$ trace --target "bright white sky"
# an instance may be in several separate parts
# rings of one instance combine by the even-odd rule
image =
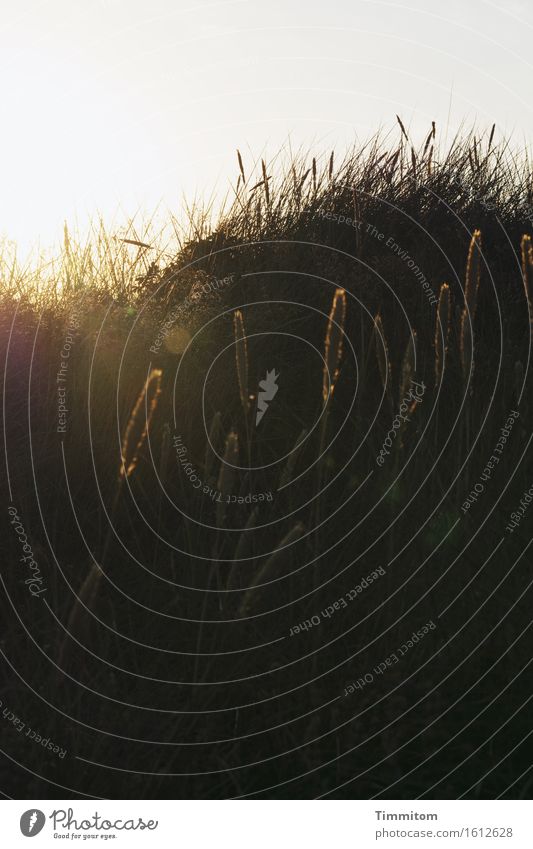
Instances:
[[[533,138],[532,86],[533,3],[529,0],[387,0],[142,0],[1,0],[0,61],[3,119],[0,137],[0,232],[26,245],[38,239],[47,245],[67,220],[100,210],[111,224],[120,205],[126,215],[141,207],[151,212],[160,200],[177,213],[183,196],[210,194],[215,186],[221,194],[237,173],[235,149],[240,147],[247,165],[253,155],[272,155],[288,141],[322,152],[363,140],[381,126],[396,133],[395,112],[420,138],[434,118],[441,133],[451,136],[463,121],[487,128],[495,121],[500,135],[511,134],[518,148]]]

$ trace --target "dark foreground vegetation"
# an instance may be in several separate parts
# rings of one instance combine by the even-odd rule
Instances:
[[[13,797],[220,798],[242,796],[297,798],[525,797],[531,788],[531,692],[532,385],[531,366],[533,181],[528,163],[488,135],[457,140],[446,153],[436,151],[434,127],[416,152],[402,127],[398,148],[377,140],[338,163],[332,157],[258,165],[250,175],[239,154],[234,199],[213,228],[193,209],[189,233],[171,257],[156,253],[149,235],[131,230],[116,241],[100,230],[92,244],[78,245],[66,230],[63,254],[52,269],[22,270],[3,257],[0,323],[3,376],[1,679],[3,793]]]

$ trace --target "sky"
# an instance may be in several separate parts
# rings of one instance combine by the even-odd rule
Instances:
[[[138,211],[180,214],[184,198],[222,196],[237,176],[236,148],[241,150],[246,168],[261,156],[272,157],[282,148],[303,146],[317,154],[341,151],[381,129],[397,134],[396,113],[416,138],[422,138],[434,119],[442,141],[463,126],[488,128],[496,122],[498,138],[509,137],[518,149],[529,145],[533,137],[532,59],[533,3],[520,0],[411,0],[405,3],[394,0],[214,0],[3,0],[0,27],[0,66],[4,118],[0,135],[0,234],[26,247],[37,242],[47,246],[61,233],[65,219],[83,228],[89,216],[100,213],[111,228]]]

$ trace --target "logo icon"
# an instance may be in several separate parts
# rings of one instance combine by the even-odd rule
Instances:
[[[20,829],[23,835],[27,837],[33,837],[40,833],[44,826],[46,821],[46,818],[43,812],[37,809],[30,809],[22,814],[20,821]]]
[[[269,404],[275,396],[279,388],[276,382],[280,374],[276,374],[275,369],[266,372],[266,379],[259,381],[260,390],[258,393],[258,401],[256,417],[256,426],[258,425],[266,412]]]

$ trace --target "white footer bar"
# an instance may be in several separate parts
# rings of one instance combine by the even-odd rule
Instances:
[[[1,845],[6,847],[80,845],[130,847],[179,847],[183,849],[338,849],[392,846],[420,849],[454,846],[529,849],[533,848],[532,803],[528,801],[357,801],[290,801],[272,800],[204,801],[199,800],[165,801],[157,800],[77,801],[9,800],[0,803],[0,825]],[[35,843],[28,844],[28,838],[35,838]]]

